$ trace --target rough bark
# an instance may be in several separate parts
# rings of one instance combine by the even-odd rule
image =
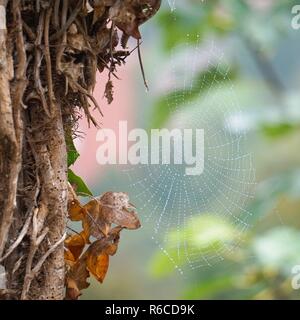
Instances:
[[[20,7],[20,1],[14,0],[10,5],[11,19],[14,29],[9,31],[6,25],[7,1],[0,1],[1,26],[0,35],[0,171],[1,182],[0,203],[1,212],[0,237],[0,263],[5,267],[7,280],[6,288],[2,288],[2,295],[24,299],[63,299],[64,277],[63,238],[65,232],[67,197],[67,172],[66,149],[62,116],[60,106],[53,97],[51,105],[52,110],[51,118],[47,116],[39,103],[29,103],[25,110],[23,103],[23,97],[27,82],[26,76],[27,60],[24,41]],[[15,68],[11,53],[14,48],[12,40],[16,40],[15,47],[17,54]],[[33,179],[28,175],[34,175]]]
[[[121,1],[117,0],[98,1],[74,0],[0,0],[0,269],[1,273],[0,290],[0,299],[63,299],[65,280],[64,243],[66,224],[68,192],[67,185],[67,153],[69,146],[65,144],[76,135],[77,121],[80,117],[80,112],[84,113],[88,121],[98,125],[90,112],[91,104],[102,112],[92,93],[95,85],[96,73],[106,69],[110,72],[105,94],[109,102],[112,102],[113,87],[111,77],[115,75],[117,66],[125,63],[125,59],[131,53],[126,47],[127,39],[132,36],[139,40],[140,36],[138,29],[139,25],[149,19],[159,8],[161,0],[138,1],[134,0]],[[119,40],[117,28],[123,32],[123,39]],[[115,49],[119,44],[123,46],[124,51]]]

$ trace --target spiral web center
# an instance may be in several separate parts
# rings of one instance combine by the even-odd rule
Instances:
[[[169,90],[172,94],[172,101],[166,100],[165,107],[172,110],[170,119],[167,124],[168,129],[183,128],[203,129],[205,133],[204,170],[201,175],[190,176],[186,174],[183,165],[168,164],[152,165],[152,164],[132,166],[125,169],[138,208],[144,215],[144,224],[152,228],[152,238],[167,257],[173,262],[175,267],[182,272],[181,266],[186,265],[193,269],[206,266],[211,266],[220,261],[224,260],[224,256],[233,251],[242,240],[244,232],[249,229],[251,213],[247,209],[248,202],[252,199],[255,186],[255,172],[245,133],[237,130],[232,124],[232,114],[238,122],[244,119],[238,103],[230,76],[231,71],[225,61],[223,53],[211,42],[204,44],[199,42],[192,45],[187,43],[173,52],[168,75]],[[199,70],[206,70],[199,78]],[[222,221],[227,225],[218,225]]]

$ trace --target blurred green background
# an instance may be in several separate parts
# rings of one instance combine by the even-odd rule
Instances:
[[[299,299],[300,292],[291,287],[292,267],[300,263],[300,92],[300,32],[291,28],[291,9],[298,1],[255,0],[179,0],[164,2],[159,14],[142,28],[143,38],[144,65],[151,89],[150,93],[146,94],[141,81],[137,62],[135,68],[137,121],[146,128],[162,127],[173,115],[172,103],[178,97],[164,82],[163,74],[174,60],[181,46],[199,47],[211,40],[221,49],[230,67],[228,76],[233,84],[239,105],[243,112],[243,120],[237,124],[236,130],[243,130],[248,138],[248,145],[253,155],[253,165],[256,171],[254,197],[245,204],[247,211],[252,212],[251,227],[243,234],[243,241],[230,253],[223,256],[224,260],[210,266],[199,268],[185,268],[184,261],[179,262],[184,271],[183,275],[176,271],[174,264],[151,239],[153,229],[145,223],[143,228],[135,232],[124,231],[117,256],[112,257],[109,271],[103,286],[91,280],[91,287],[82,295],[84,299]],[[180,228],[183,235],[193,224],[192,232],[198,233],[187,240],[199,239],[193,244],[195,252],[208,254],[221,242],[231,243],[235,236],[231,229],[231,221],[216,219],[212,216],[196,212],[188,224]],[[206,64],[195,76],[200,79],[206,74],[208,85],[195,86],[180,105],[185,115],[193,111],[188,107],[191,100],[196,99],[200,101],[206,90],[216,84],[223,92],[230,89],[223,77],[211,79],[209,75],[218,76],[217,72],[209,70],[210,66]],[[96,195],[111,189],[129,192],[133,203],[135,194],[129,190],[127,178],[118,170],[113,168],[106,171],[99,184],[92,186]],[[164,241],[164,247],[172,249],[172,242]],[[170,2],[175,3],[175,11],[170,8]],[[207,236],[213,245],[207,245]],[[200,240],[198,234],[204,235]]]

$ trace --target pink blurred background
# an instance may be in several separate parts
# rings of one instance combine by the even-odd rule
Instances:
[[[94,95],[101,107],[104,117],[102,118],[97,109],[92,112],[93,116],[97,119],[100,124],[101,128],[108,128],[118,132],[119,121],[126,120],[128,124],[129,131],[134,125],[135,119],[134,114],[135,100],[134,96],[135,79],[133,75],[136,64],[135,59],[137,58],[134,53],[132,56],[128,58],[126,65],[119,67],[118,74],[119,80],[115,78],[113,79],[114,89],[114,100],[109,106],[104,96],[105,85],[108,78],[107,71],[101,74],[97,73],[97,83],[94,91]],[[74,171],[89,185],[95,185],[104,173],[105,168],[97,163],[96,158],[96,151],[99,146],[99,142],[96,141],[97,128],[91,125],[89,129],[85,116],[80,121],[79,131],[84,133],[84,137],[76,139],[75,143],[80,155],[74,166]]]

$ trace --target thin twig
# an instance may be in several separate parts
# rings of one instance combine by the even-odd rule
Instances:
[[[69,79],[69,80],[72,86],[78,90],[80,92],[88,97],[93,103],[96,109],[100,112],[101,116],[104,116],[100,107],[97,101],[94,96],[90,93],[78,83],[74,81],[70,78]]]
[[[43,108],[46,114],[49,118],[51,118],[51,114],[48,108],[47,102],[44,93],[44,89],[42,86],[40,78],[40,66],[42,61],[41,48],[40,50],[43,33],[44,24],[45,16],[45,10],[42,10],[39,17],[39,21],[37,29],[37,35],[35,43],[35,56],[34,71],[35,87],[38,93],[42,103]]]
[[[22,22],[24,31],[26,32],[28,36],[31,41],[35,41],[36,37],[35,33],[32,30],[24,20]]]
[[[89,107],[86,96],[83,94],[80,95],[80,100],[86,116],[88,121],[88,125],[90,128],[90,120],[96,128],[100,127],[97,121],[91,114],[89,110]],[[68,79],[67,77],[66,79]]]
[[[59,14],[60,0],[55,0],[54,8],[54,12],[53,23],[55,28],[58,29],[60,25],[59,24]]]
[[[31,284],[32,280],[37,276],[42,266],[46,260],[57,248],[57,247],[63,243],[66,237],[66,232],[55,244],[51,246],[49,250],[41,257],[33,269],[26,268],[26,274],[25,276],[23,288],[21,296],[21,300],[25,300],[27,299],[27,295],[29,291]],[[31,252],[30,250],[30,266],[32,265],[32,261],[35,253],[36,251],[32,250]],[[43,239],[46,235],[46,232],[44,232],[36,239],[38,240],[43,237]],[[35,246],[34,249],[36,248]],[[27,266],[28,267],[28,263]]]
[[[113,47],[113,37],[115,25],[113,21],[111,22],[110,37],[110,57],[111,61],[110,66],[110,73],[113,72],[114,68],[114,64]],[[110,78],[110,75],[109,76]]]
[[[82,237],[83,239],[83,236],[78,232],[72,228],[68,226],[66,226],[67,228],[68,229],[72,231],[74,233]]]
[[[110,72],[116,79],[120,80],[120,78],[113,72],[111,72],[110,68],[103,58],[100,56],[98,56],[98,57],[103,64]]]
[[[31,238],[31,242],[28,255],[26,264],[26,268],[23,286],[21,296],[21,300],[25,300],[29,291],[31,283],[33,279],[32,274],[32,265],[33,259],[38,247],[36,245],[36,229],[34,226],[34,221],[33,223],[32,234]],[[34,216],[36,216],[38,212],[38,208],[37,207],[34,211]]]
[[[25,43],[23,33],[23,27],[21,14],[20,7],[20,0],[13,0],[13,15],[16,25],[16,31],[17,29],[16,38],[16,46],[18,58],[18,63],[15,74],[16,80],[15,92],[12,96],[13,105],[14,109],[14,115],[16,135],[19,144],[21,147],[23,133],[22,126],[22,119],[21,114],[23,103],[23,97],[27,84],[26,72],[27,68],[27,60],[25,47]]]
[[[47,72],[48,94],[50,106],[50,110],[53,110],[55,106],[55,97],[53,89],[52,71],[51,60],[49,45],[49,31],[50,19],[52,11],[52,7],[48,8],[48,9],[46,13],[44,31],[44,41],[45,45],[44,49]]]
[[[50,38],[51,42],[52,41],[59,39],[68,29],[74,21],[81,10],[82,8],[82,0],[79,0],[75,8],[72,12],[67,21],[63,24],[61,29],[57,32],[53,34]]]
[[[62,37],[62,41],[60,46],[58,48],[56,55],[56,69],[58,73],[62,73],[61,61],[62,59],[63,53],[66,47],[67,43],[67,39],[66,32],[64,32]],[[61,25],[64,25],[66,22],[68,9],[68,5],[69,1],[68,0],[64,0],[63,3],[61,17]]]
[[[66,237],[66,232],[52,247],[44,254],[36,265],[32,270],[33,273],[35,277],[40,270],[43,264],[50,255],[51,254],[57,249],[57,247],[63,243]]]
[[[140,46],[140,41],[138,38],[137,42],[138,50],[138,56],[141,70],[144,83],[145,86],[147,91],[149,91],[149,88],[146,80],[144,68],[143,66],[141,53]]]
[[[36,0],[36,10],[38,14],[40,11],[40,6],[41,8],[40,4],[40,0]]]
[[[31,222],[32,214],[33,216],[33,212],[32,209],[25,222],[25,223],[18,236],[14,243],[13,243],[5,254],[0,259],[0,263],[9,257],[10,255],[18,246],[20,244],[27,233]]]
[[[14,266],[12,271],[11,274],[14,275],[20,267],[22,262],[24,258],[24,256],[21,256],[17,261]]]

